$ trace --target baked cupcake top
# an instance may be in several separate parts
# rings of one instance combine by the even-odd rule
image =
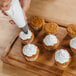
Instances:
[[[37,53],[37,49],[38,47],[33,44],[28,44],[24,46],[23,49],[23,54],[27,56],[32,56],[36,54]]]
[[[60,49],[56,51],[55,54],[55,60],[58,62],[63,64],[64,63],[68,62],[70,58],[70,56],[69,52],[65,49]]]
[[[57,44],[58,40],[56,36],[51,34],[47,35],[43,40],[44,44],[48,46],[54,46],[52,45]]]
[[[28,34],[25,34],[22,30],[19,35],[19,36],[22,40],[26,40],[31,38],[32,34],[33,33],[29,30],[28,29]]]
[[[69,25],[68,25],[67,29],[68,33],[70,33],[72,35],[76,35],[76,25],[72,24],[71,24]]]
[[[74,48],[75,50],[76,48],[76,37],[75,37],[71,39],[70,42],[70,47]]]
[[[30,25],[34,27],[41,27],[44,23],[44,19],[40,17],[36,16],[35,16],[31,18],[30,21]]]
[[[50,23],[46,23],[44,26],[44,31],[47,33],[52,34],[56,34],[58,30],[58,25],[56,23],[52,22]]]

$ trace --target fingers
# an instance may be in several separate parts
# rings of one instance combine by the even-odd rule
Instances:
[[[30,5],[31,1],[32,0],[20,0],[21,5],[25,13],[27,11]]]
[[[2,10],[4,10],[4,11],[9,9],[10,7],[11,0],[2,0],[0,5]]]
[[[26,13],[27,11],[28,10],[30,6],[31,0],[23,0],[24,2],[23,9]]]
[[[8,16],[4,11],[9,9],[10,7],[11,0],[0,0],[0,9],[1,9],[3,14],[7,16]],[[10,20],[9,23],[14,24],[16,23],[12,20]]]
[[[4,7],[2,5],[1,9],[5,11],[9,9],[10,7],[10,5],[8,5]]]

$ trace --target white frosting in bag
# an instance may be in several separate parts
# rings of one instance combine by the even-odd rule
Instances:
[[[58,40],[57,39],[55,35],[52,35],[50,34],[46,36],[43,41],[45,44],[45,45],[50,46],[52,46],[57,43]]]
[[[75,37],[71,39],[70,42],[70,47],[74,48],[75,50],[76,48],[76,37]]]
[[[25,34],[22,30],[19,35],[19,36],[22,40],[26,40],[31,38],[32,34],[33,33],[29,30],[28,29],[28,34]]]
[[[27,21],[25,21],[24,15],[23,11],[19,2],[19,0],[12,0],[11,2],[10,9],[6,11],[5,12],[13,19],[11,20],[15,20],[14,21],[17,25],[17,26],[21,28],[25,26],[27,23]]]
[[[64,63],[69,61],[70,56],[67,50],[63,49],[58,50],[55,54],[55,60],[60,63]]]
[[[23,49],[23,54],[27,56],[31,56],[36,54],[37,52],[37,46],[36,46],[33,44],[28,44],[24,46]]]

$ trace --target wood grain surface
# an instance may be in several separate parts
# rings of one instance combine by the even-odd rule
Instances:
[[[55,51],[51,51],[51,52],[46,50],[43,46],[42,46],[40,46],[40,45],[41,44],[42,45],[41,43],[41,41],[42,41],[44,36],[42,35],[42,31],[41,31],[36,38],[40,36],[40,39],[39,41],[35,41],[37,42],[35,43],[39,42],[40,41],[39,47],[38,45],[39,49],[40,48],[40,54],[38,59],[34,62],[30,62],[26,61],[21,52],[22,50],[22,44],[20,39],[18,38],[14,45],[11,49],[7,56],[5,57],[3,61],[8,64],[19,67],[31,72],[35,73],[39,75],[40,75],[44,76],[42,75],[47,76],[45,75],[52,76],[62,76],[63,72],[64,72],[62,68],[58,68],[55,64],[54,57],[53,58],[54,52]],[[57,36],[60,41],[60,42],[66,37],[67,33],[65,28],[61,27],[59,27],[59,30],[56,36]]]
[[[35,16],[40,16],[48,20],[54,21],[55,22],[61,25],[66,26],[68,25],[66,24],[76,24],[76,0],[32,0],[31,4],[31,8],[29,9],[28,14],[30,16],[37,15]]]

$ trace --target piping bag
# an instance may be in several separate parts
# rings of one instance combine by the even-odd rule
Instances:
[[[23,30],[25,33],[28,32],[28,30],[29,28],[28,28],[27,18],[26,18],[26,15],[24,15],[24,13],[21,7],[19,0],[13,0],[11,1],[10,8],[9,8],[10,9],[5,11],[6,14],[12,18],[13,21],[14,21],[19,28],[23,29]],[[24,30],[26,30],[24,31]],[[25,31],[26,31],[26,32]]]

